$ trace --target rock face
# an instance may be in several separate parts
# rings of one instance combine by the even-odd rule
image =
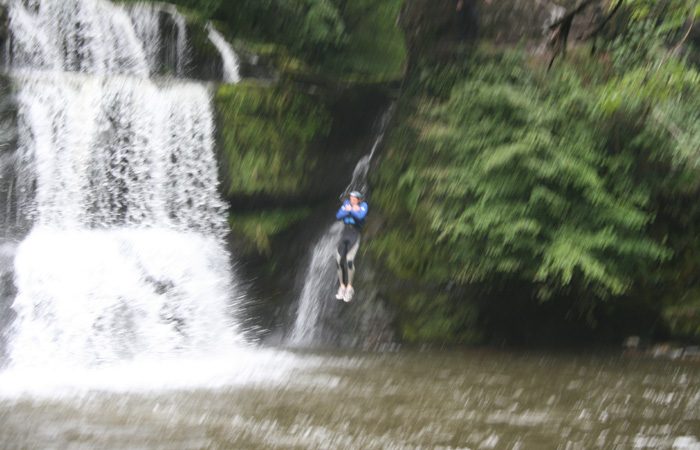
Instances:
[[[387,103],[387,89],[383,87],[334,87],[326,80],[323,86],[311,82],[300,84],[282,80],[274,86],[251,82],[220,88],[217,97],[219,141],[225,194],[231,203],[232,245],[235,253],[241,257],[240,272],[249,281],[251,296],[258,299],[250,308],[248,316],[259,318],[248,323],[250,328],[273,331],[263,335],[271,342],[282,343],[293,323],[311,251],[333,219],[337,199],[349,181],[355,164],[370,146],[373,123]],[[462,14],[456,11],[454,0],[408,0],[400,21],[411,43],[412,56],[444,47],[446,51],[463,40],[478,37],[498,44],[511,45],[524,39],[538,46],[544,41],[546,25],[566,10],[554,1],[503,0],[466,2],[471,9]],[[403,298],[406,294],[379,261],[374,261],[368,251],[371,239],[369,235],[358,257],[357,300],[348,306],[328,296],[316,345],[373,348],[385,348],[406,331],[397,329],[395,295]],[[418,341],[442,324],[427,323],[414,332]],[[229,183],[231,171],[237,171],[235,183]],[[376,211],[370,218],[368,229],[379,215]],[[414,320],[421,312],[415,312],[409,320]],[[562,4],[570,7],[574,0]]]
[[[251,304],[247,316],[257,318],[248,324],[249,328],[266,330],[263,336],[272,342],[283,343],[287,332],[293,324],[311,252],[326,228],[333,223],[339,198],[352,178],[355,165],[371,149],[375,123],[389,104],[388,91],[381,87],[356,86],[340,90],[311,89],[315,93],[308,95],[309,86],[264,87],[244,85],[239,88],[250,105],[258,101],[264,110],[252,111],[236,106],[238,93],[230,91],[222,93],[219,128],[232,127],[220,140],[222,149],[228,156],[222,155],[224,189],[231,205],[232,249],[238,255],[240,276],[250,281],[250,296],[259,299]],[[358,277],[358,285],[366,286],[355,304],[348,306],[328,296],[330,311],[322,325],[322,337],[313,345],[376,347],[393,341],[392,314],[373,285],[374,269],[363,263],[362,275]],[[226,173],[244,167],[238,183],[230,184]],[[322,106],[323,113],[303,113],[309,103]],[[300,130],[316,130],[312,139],[301,139]],[[335,265],[332,251],[327,260],[329,266]],[[333,276],[328,291],[338,288]],[[272,105],[284,96],[292,100]],[[327,121],[327,126],[319,127],[317,121]],[[243,138],[232,145],[236,134]],[[277,92],[271,99],[267,96],[272,92]]]
[[[470,41],[477,38],[487,40],[496,45],[511,45],[524,42],[537,47],[546,41],[549,25],[576,4],[575,0],[554,1],[550,0],[464,0],[462,11],[457,9],[457,0],[408,0],[402,18],[402,22],[414,56],[428,52],[439,52],[461,41]],[[588,26],[593,15],[601,14],[601,6],[597,5],[588,10],[574,21],[573,27],[574,35]]]
[[[500,43],[517,43],[524,39],[539,40],[548,34],[547,26],[563,15],[569,8],[574,6],[576,2],[571,0],[562,1],[540,0],[508,0],[504,1],[488,0],[481,0],[478,7],[480,13],[480,29],[482,37]]]

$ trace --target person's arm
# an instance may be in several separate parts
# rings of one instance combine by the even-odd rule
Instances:
[[[357,210],[353,209],[350,213],[352,217],[360,221],[364,220],[367,214],[368,210],[368,205],[366,202],[362,202],[359,206]]]
[[[346,200],[340,208],[336,214],[336,218],[337,220],[341,220],[351,214],[351,211],[346,207],[350,204]]]

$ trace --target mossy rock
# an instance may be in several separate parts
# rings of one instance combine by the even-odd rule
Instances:
[[[188,61],[188,65],[185,69],[185,76],[197,79],[219,81],[223,79],[223,62],[222,57],[219,51],[209,39],[209,31],[207,28],[207,22],[198,13],[179,8],[180,12],[185,16],[187,23],[187,35],[189,50]]]
[[[403,341],[410,343],[470,344],[481,342],[481,334],[477,329],[476,322],[477,310],[474,304],[457,302],[444,293],[427,292],[423,290],[408,296],[399,303],[399,327]]]
[[[314,142],[327,135],[330,128],[331,119],[325,108],[317,99],[290,86],[281,85],[272,87],[264,86],[250,82],[219,86],[215,99],[220,147],[220,165],[222,173],[224,195],[228,197],[251,196],[293,197],[301,194],[308,188],[310,179],[307,174],[314,169],[317,159],[312,150]]]
[[[315,61],[306,61],[306,65],[293,60],[283,68],[294,76],[315,79],[329,79],[349,83],[386,83],[402,79],[407,65],[408,53],[403,31],[399,26],[398,20],[404,0],[358,0],[346,3],[341,12],[346,28],[346,40],[340,50],[327,53]]]
[[[245,239],[247,247],[243,250],[248,253],[257,253],[261,255],[269,256],[272,249],[272,242],[276,236],[308,217],[310,210],[309,208],[292,208],[290,209],[278,209],[254,211],[245,213],[236,213],[231,215],[229,219],[229,223],[233,232]]]
[[[700,301],[696,300],[695,302],[676,305],[664,309],[663,314],[665,320],[671,332],[674,337],[696,340],[700,340]]]

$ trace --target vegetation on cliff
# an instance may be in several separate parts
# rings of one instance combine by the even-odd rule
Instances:
[[[426,294],[397,298],[400,309],[418,311],[402,324],[404,337],[421,340],[426,336],[415,330],[417,322],[429,322],[431,314],[440,326],[428,326],[432,340],[451,341],[476,325],[483,327],[493,303],[519,315],[519,304],[562,303],[567,325],[587,323],[591,328],[615,314],[616,304],[658,311],[677,302],[663,291],[683,280],[682,273],[697,273],[700,248],[680,225],[697,222],[699,210],[687,200],[698,195],[697,101],[700,83],[697,71],[676,54],[672,45],[688,28],[672,8],[668,15],[640,2],[627,11],[625,26],[601,43],[603,50],[593,54],[575,49],[547,73],[547,62],[523,51],[461,48],[450,59],[418,61],[409,81],[394,130],[375,179],[375,206],[385,214],[386,229],[369,244],[374,254],[383,259],[395,274],[413,282],[412,289]],[[666,316],[679,332],[689,333],[693,300],[667,308]],[[449,316],[434,306],[436,294],[451,297]],[[629,331],[652,333],[649,322],[636,324]],[[481,319],[474,321],[474,308],[480,311]]]
[[[230,225],[233,231],[243,236],[246,240],[247,246],[244,250],[247,252],[254,252],[269,256],[272,250],[272,241],[276,235],[285,231],[290,227],[307,217],[309,213],[309,208],[300,208],[263,210],[245,214],[239,213],[231,216],[229,220]]]
[[[656,2],[649,0],[579,1],[549,27],[551,52],[535,54],[528,42],[518,47],[493,41],[499,33],[485,30],[491,41],[459,42],[459,30],[443,26],[458,22],[453,1],[414,1],[403,14],[409,19],[412,65],[405,78],[393,126],[372,178],[373,231],[363,246],[379,271],[387,274],[385,294],[397,308],[398,324],[404,339],[414,342],[473,342],[505,333],[516,339],[551,328],[554,334],[602,335],[605,321],[618,320],[607,338],[622,333],[654,334],[666,327],[677,336],[700,337],[700,242],[697,238],[700,146],[700,77],[693,63],[692,32],[700,11],[692,0]],[[228,34],[272,59],[283,72],[281,84],[271,87],[248,82],[219,88],[216,97],[224,191],[231,199],[286,198],[310,192],[310,174],[319,169],[319,155],[313,145],[330,134],[335,112],[323,101],[289,82],[289,77],[322,80],[326,86],[349,81],[384,82],[401,79],[408,63],[404,36],[396,25],[402,0],[240,0],[177,0],[178,5],[195,10],[202,19],[219,21]],[[282,208],[274,202],[268,209],[233,215],[232,228],[260,255],[274,251],[273,237],[299,224],[309,213],[308,204]],[[589,29],[572,32],[572,20],[602,4]],[[587,37],[586,46],[570,42],[579,35]]]
[[[404,0],[241,0],[234,2],[226,0],[173,0],[174,3],[187,10],[194,11],[199,18],[218,21],[229,36],[243,42],[243,46],[273,59],[279,68],[291,75],[318,77],[332,81],[384,82],[400,79],[403,74],[407,56],[403,35],[397,21]]]
[[[327,134],[330,124],[328,113],[317,100],[289,86],[280,85],[272,88],[251,83],[241,83],[234,85],[221,85],[215,97],[215,102],[219,124],[221,163],[225,187],[224,192],[230,196],[264,194],[290,197],[298,194],[308,187],[309,178],[304,176],[313,169],[316,162],[310,148],[313,141]]]

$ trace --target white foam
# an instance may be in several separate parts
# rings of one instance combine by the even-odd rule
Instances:
[[[50,371],[37,368],[12,368],[0,373],[0,398],[17,399],[26,396],[56,398],[76,397],[94,391],[121,393],[145,392],[149,393],[202,388],[217,389],[233,386],[286,384],[295,378],[296,371],[307,370],[322,364],[314,358],[303,358],[287,352],[239,346],[217,354],[172,358],[140,358],[92,367],[80,367],[65,365],[51,367]]]
[[[235,332],[232,280],[228,268],[228,256],[217,239],[200,235],[159,228],[94,230],[76,229],[67,231],[39,226],[18,247],[15,262],[15,281],[18,291],[13,307],[17,315],[10,343],[11,366],[33,368],[71,366],[83,367],[140,357],[158,358],[171,355],[206,355],[223,351],[240,341]]]

